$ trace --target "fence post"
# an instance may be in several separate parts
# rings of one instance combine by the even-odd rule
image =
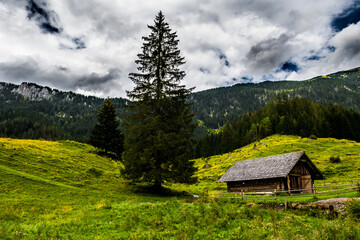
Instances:
[[[241,190],[241,196],[242,202],[244,199],[244,193],[242,188]]]
[[[290,183],[289,175],[287,175],[287,182],[288,192],[289,196],[291,194],[291,190]]]
[[[358,190],[359,194],[360,192],[360,182],[357,182]]]
[[[206,189],[205,191],[204,189],[203,196],[205,197],[209,197],[208,193],[208,189]]]
[[[313,195],[315,198],[316,192],[315,182],[313,185]]]
[[[274,194],[275,200],[277,200],[276,196],[276,192],[277,192],[275,188],[274,190]]]

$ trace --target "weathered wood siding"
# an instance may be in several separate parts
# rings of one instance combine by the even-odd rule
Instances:
[[[301,162],[297,162],[293,169],[291,170],[290,175],[310,175],[310,173],[303,163]]]
[[[268,190],[271,191],[276,190],[288,190],[289,186],[291,190],[298,190],[302,192],[310,192],[313,185],[313,181],[309,171],[306,167],[303,162],[298,162],[291,171],[287,178],[259,179],[261,180],[251,180],[235,182],[227,182],[228,192],[237,192],[246,191],[244,192],[253,191],[264,191]]]
[[[275,189],[279,190],[284,189],[284,180],[281,178],[276,178],[272,179],[269,179],[255,180],[236,182],[229,182],[227,183],[228,191],[231,192],[237,192],[246,191],[244,192],[251,191],[260,191],[269,190],[273,191]]]
[[[299,190],[302,192],[311,192],[311,189],[313,185],[313,181],[312,179],[309,171],[303,163],[299,161],[294,167],[292,170],[289,175],[290,179],[290,184],[291,190],[301,189]],[[300,190],[303,189],[305,190]]]
[[[305,175],[301,177],[302,185],[302,189],[305,189],[301,192],[307,193],[311,193],[312,191],[313,184],[313,180],[311,179],[311,175]]]

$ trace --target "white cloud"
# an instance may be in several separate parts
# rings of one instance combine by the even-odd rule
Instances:
[[[196,91],[241,82],[243,77],[253,78],[256,83],[267,77],[273,80],[294,79],[304,79],[331,72],[354,67],[359,61],[359,24],[353,24],[336,34],[331,28],[331,20],[345,8],[351,6],[352,0],[341,0],[315,1],[311,0],[295,1],[280,0],[275,2],[264,0],[255,1],[245,0],[171,0],[144,1],[140,4],[134,1],[89,0],[85,2],[77,0],[46,0],[46,10],[53,11],[62,30],[61,34],[44,34],[39,27],[38,23],[27,18],[26,7],[28,0],[0,0],[0,81],[16,82],[30,81],[66,90],[106,97],[126,97],[125,90],[132,90],[133,84],[128,78],[128,73],[136,71],[135,61],[141,50],[142,41],[141,37],[149,34],[148,24],[152,25],[155,14],[161,9],[172,29],[177,32],[180,40],[180,49],[187,62],[183,67],[187,73],[184,83],[189,87],[196,86]],[[298,66],[299,72],[287,72],[279,70],[285,62],[292,62]],[[75,37],[80,39],[87,48],[76,49]],[[335,46],[335,52],[329,51],[328,46]],[[40,5],[44,1],[34,0]]]
[[[329,56],[329,64],[339,64],[342,66],[357,66],[360,61],[360,21],[359,23],[351,25],[344,29],[333,38],[329,41],[330,45],[333,45],[336,49],[334,53]]]

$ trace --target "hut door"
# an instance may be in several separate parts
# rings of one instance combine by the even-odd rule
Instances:
[[[290,187],[293,191],[294,190],[300,189],[300,180],[299,182],[300,178],[297,176],[290,176]]]
[[[302,187],[304,190],[304,192],[311,192],[312,185],[311,176],[312,175],[306,175],[301,177],[302,183]]]

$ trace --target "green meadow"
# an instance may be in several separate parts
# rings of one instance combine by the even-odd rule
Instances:
[[[194,160],[198,168],[197,175],[199,182],[192,185],[165,183],[166,190],[160,194],[151,194],[146,186],[140,186],[124,180],[120,174],[120,163],[99,155],[96,149],[88,145],[71,141],[59,141],[0,139],[0,239],[251,239],[360,239],[360,201],[350,201],[343,214],[335,217],[325,211],[310,209],[306,211],[296,210],[273,210],[262,207],[281,203],[285,200],[259,200],[256,205],[237,199],[213,198],[203,194],[204,192],[225,191],[227,186],[216,182],[236,161],[295,151],[303,150],[324,174],[328,182],[360,179],[360,144],[354,141],[331,139],[312,139],[289,136],[274,135],[227,154]],[[187,191],[199,195],[199,198],[183,196],[182,191]],[[329,159],[339,156],[340,163],[332,163]],[[359,197],[358,193],[354,192],[347,196]],[[303,201],[300,197],[290,201]],[[322,181],[315,184],[321,185]]]
[[[298,136],[277,135],[273,135],[229,153],[214,156],[206,158],[196,159],[196,164],[199,170],[197,174],[200,181],[199,185],[208,190],[219,189],[226,190],[226,184],[220,184],[216,182],[235,162],[248,159],[263,157],[285,153],[300,151],[304,151],[320,170],[327,180],[315,182],[318,184],[323,184],[323,182],[331,182],[351,180],[360,180],[360,143],[343,139],[325,138],[312,139],[306,138],[302,138]],[[330,157],[340,157],[340,163],[330,163]]]

